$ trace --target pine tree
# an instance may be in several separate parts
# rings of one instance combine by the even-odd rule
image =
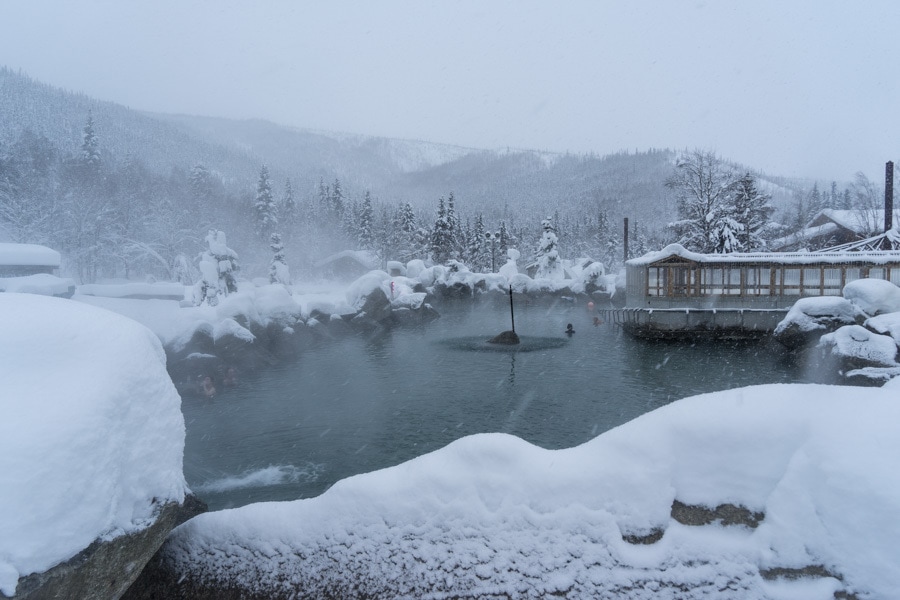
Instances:
[[[281,237],[278,233],[272,233],[270,237],[270,247],[273,253],[273,258],[270,264],[269,275],[270,283],[279,283],[285,286],[289,286],[291,282],[290,272],[285,260],[284,248]]]
[[[455,207],[455,198],[453,192],[451,191],[448,198],[446,215],[447,225],[449,236],[450,259],[460,259],[463,248],[463,235],[458,217],[457,218]]]
[[[474,271],[483,272],[490,268],[490,260],[488,244],[482,213],[477,213],[468,244],[468,261]]]
[[[343,223],[345,210],[345,201],[340,181],[336,178],[330,189],[328,201],[328,215],[330,220],[335,224]]]
[[[83,140],[81,148],[81,159],[83,163],[93,171],[99,171],[101,164],[101,156],[99,150],[99,143],[94,130],[94,123],[92,115],[92,111],[89,111],[86,124],[83,130]]]
[[[736,221],[742,226],[736,235],[740,251],[747,252],[765,250],[767,242],[763,236],[774,209],[770,204],[771,196],[760,192],[757,187],[755,179],[748,171],[740,178],[735,186],[731,213]]]
[[[407,261],[418,255],[421,250],[420,240],[418,239],[419,231],[414,212],[409,202],[405,202],[400,207],[395,218],[397,234],[399,238],[397,246],[398,254],[397,258]]]
[[[255,226],[257,234],[262,238],[267,238],[271,233],[273,228],[277,226],[278,222],[278,212],[272,191],[269,177],[269,173],[266,165],[262,165],[258,182],[256,198],[254,206],[255,212]]]
[[[453,253],[453,239],[447,215],[444,198],[442,196],[439,200],[438,213],[432,229],[430,244],[430,249],[432,260],[437,264],[445,264],[450,260],[454,258]]]
[[[500,221],[499,230],[499,240],[497,243],[497,250],[500,254],[499,255],[505,259],[507,255],[508,250],[515,246],[515,240],[514,238],[508,229],[505,221]]]
[[[357,224],[357,242],[360,250],[374,250],[374,239],[373,224],[374,215],[370,193],[367,189],[363,202],[359,212],[359,216]]]
[[[716,221],[712,233],[711,245],[714,253],[722,254],[742,251],[743,247],[738,237],[743,232],[743,226],[728,214],[722,214]]]
[[[289,234],[295,225],[298,217],[297,211],[297,207],[290,178],[286,178],[285,186],[280,209],[280,221],[283,227]]]

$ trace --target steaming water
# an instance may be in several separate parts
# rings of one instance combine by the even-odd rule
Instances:
[[[183,406],[187,427],[185,473],[190,486],[215,510],[255,502],[317,496],[339,479],[397,464],[441,447],[465,435],[487,432],[506,432],[548,449],[574,446],[651,410],[689,395],[760,383],[799,381],[802,375],[769,346],[759,344],[731,345],[652,343],[632,339],[607,323],[596,328],[584,307],[559,302],[554,307],[516,306],[516,329],[529,351],[481,347],[480,341],[509,328],[508,307],[469,303],[441,309],[443,318],[420,328],[397,330],[371,338],[357,337],[320,343],[293,363],[240,381],[239,386],[221,392],[213,401],[185,396]],[[577,332],[569,338],[562,332],[571,321]]]

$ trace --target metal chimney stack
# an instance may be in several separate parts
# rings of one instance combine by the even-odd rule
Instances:
[[[885,211],[884,218],[884,230],[885,232],[889,231],[892,227],[893,199],[893,172],[894,164],[891,160],[886,163],[885,174],[885,203],[884,207]]]

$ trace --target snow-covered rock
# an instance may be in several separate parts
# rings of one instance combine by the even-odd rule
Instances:
[[[834,332],[822,336],[818,345],[834,356],[840,358],[849,368],[876,367],[890,367],[897,366],[896,360],[898,349],[897,344],[892,337],[871,332],[864,327],[857,325],[848,325],[840,328]]]
[[[158,338],[146,327],[112,312],[73,301],[25,294],[0,294],[0,364],[0,516],[0,593],[13,595],[20,577],[43,572],[85,551],[94,541],[108,542],[149,529],[167,505],[183,503],[187,489],[182,470],[185,430],[179,396],[165,370],[165,355]],[[139,563],[133,573],[119,572],[120,583],[138,574]],[[141,560],[148,561],[153,548]]]
[[[865,314],[859,309],[857,305],[844,298],[835,296],[825,296],[821,297],[802,298],[795,303],[774,330],[773,337],[788,348],[797,348],[813,342],[822,334],[833,331],[842,326],[860,323],[865,319]]]
[[[900,288],[889,281],[878,279],[858,279],[847,284],[843,290],[843,296],[855,304],[861,310],[869,316],[874,316],[885,313],[900,312]]]
[[[472,436],[398,466],[340,481],[318,498],[256,505],[202,515],[175,530],[163,548],[156,597],[190,592],[195,597],[215,597],[223,588],[252,597],[439,598],[513,597],[518,598],[772,598],[893,597],[900,588],[898,537],[900,533],[900,474],[894,462],[900,451],[900,404],[890,390],[812,385],[766,385],[702,395],[670,404],[572,449],[550,451],[500,433]]]

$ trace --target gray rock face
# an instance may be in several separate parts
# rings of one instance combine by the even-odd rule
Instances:
[[[358,313],[363,313],[371,319],[377,322],[385,321],[391,317],[392,308],[390,299],[384,291],[379,287],[374,289],[365,299],[361,307],[359,308]]]
[[[176,526],[189,518],[206,510],[206,505],[193,496],[188,496],[182,505],[169,503],[160,507],[156,521],[146,529],[107,541],[96,541],[74,557],[42,573],[36,573],[20,579],[13,600],[119,599],[138,577],[145,566],[161,546],[169,532]]]

